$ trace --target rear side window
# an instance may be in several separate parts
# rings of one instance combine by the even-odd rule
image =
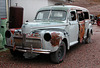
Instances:
[[[78,20],[80,21],[84,20],[84,18],[83,13],[79,13],[78,16]]]
[[[84,19],[89,19],[89,13],[87,12],[83,12],[84,14]]]

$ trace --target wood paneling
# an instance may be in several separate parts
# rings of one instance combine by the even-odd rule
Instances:
[[[10,15],[9,20],[10,20],[9,24],[9,28],[21,28],[23,21],[23,8],[21,7],[10,7]]]

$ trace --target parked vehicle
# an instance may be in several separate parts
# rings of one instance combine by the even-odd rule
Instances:
[[[89,11],[85,8],[76,6],[68,5],[57,5],[55,6],[49,6],[41,8],[37,13],[35,18],[34,22],[27,22],[23,23],[22,28],[18,29],[10,29],[6,31],[5,36],[6,34],[7,43],[6,47],[10,49],[12,55],[14,56],[19,55],[20,52],[24,53],[23,55],[27,58],[32,56],[34,57],[40,54],[50,54],[52,62],[59,63],[63,61],[66,55],[66,51],[70,49],[70,47],[80,42],[81,44],[84,40],[86,42],[84,43],[89,43],[91,40],[91,34],[93,34],[92,26],[90,22],[91,22],[90,20]]]
[[[100,17],[98,17],[97,20],[97,25],[100,26]]]
[[[95,16],[91,14],[90,15],[91,23],[94,24],[95,22]]]

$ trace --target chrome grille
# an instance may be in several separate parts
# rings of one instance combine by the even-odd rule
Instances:
[[[23,39],[21,38],[14,38],[15,44],[17,46],[22,46]]]
[[[32,46],[34,48],[41,48],[41,40],[37,39],[26,39],[25,47]]]
[[[32,47],[31,46],[34,48],[41,48],[41,40],[39,39],[31,39],[27,38],[29,39],[26,38],[25,43],[25,45],[23,45],[23,38],[14,38],[15,44],[17,46],[23,46],[23,48],[26,47],[24,48],[28,47]]]

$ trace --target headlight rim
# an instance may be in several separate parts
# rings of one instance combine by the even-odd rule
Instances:
[[[5,37],[8,38],[12,37],[11,36],[11,31],[9,30],[8,29],[5,33]]]
[[[44,40],[48,42],[51,40],[51,34],[49,33],[45,33],[44,36]]]

